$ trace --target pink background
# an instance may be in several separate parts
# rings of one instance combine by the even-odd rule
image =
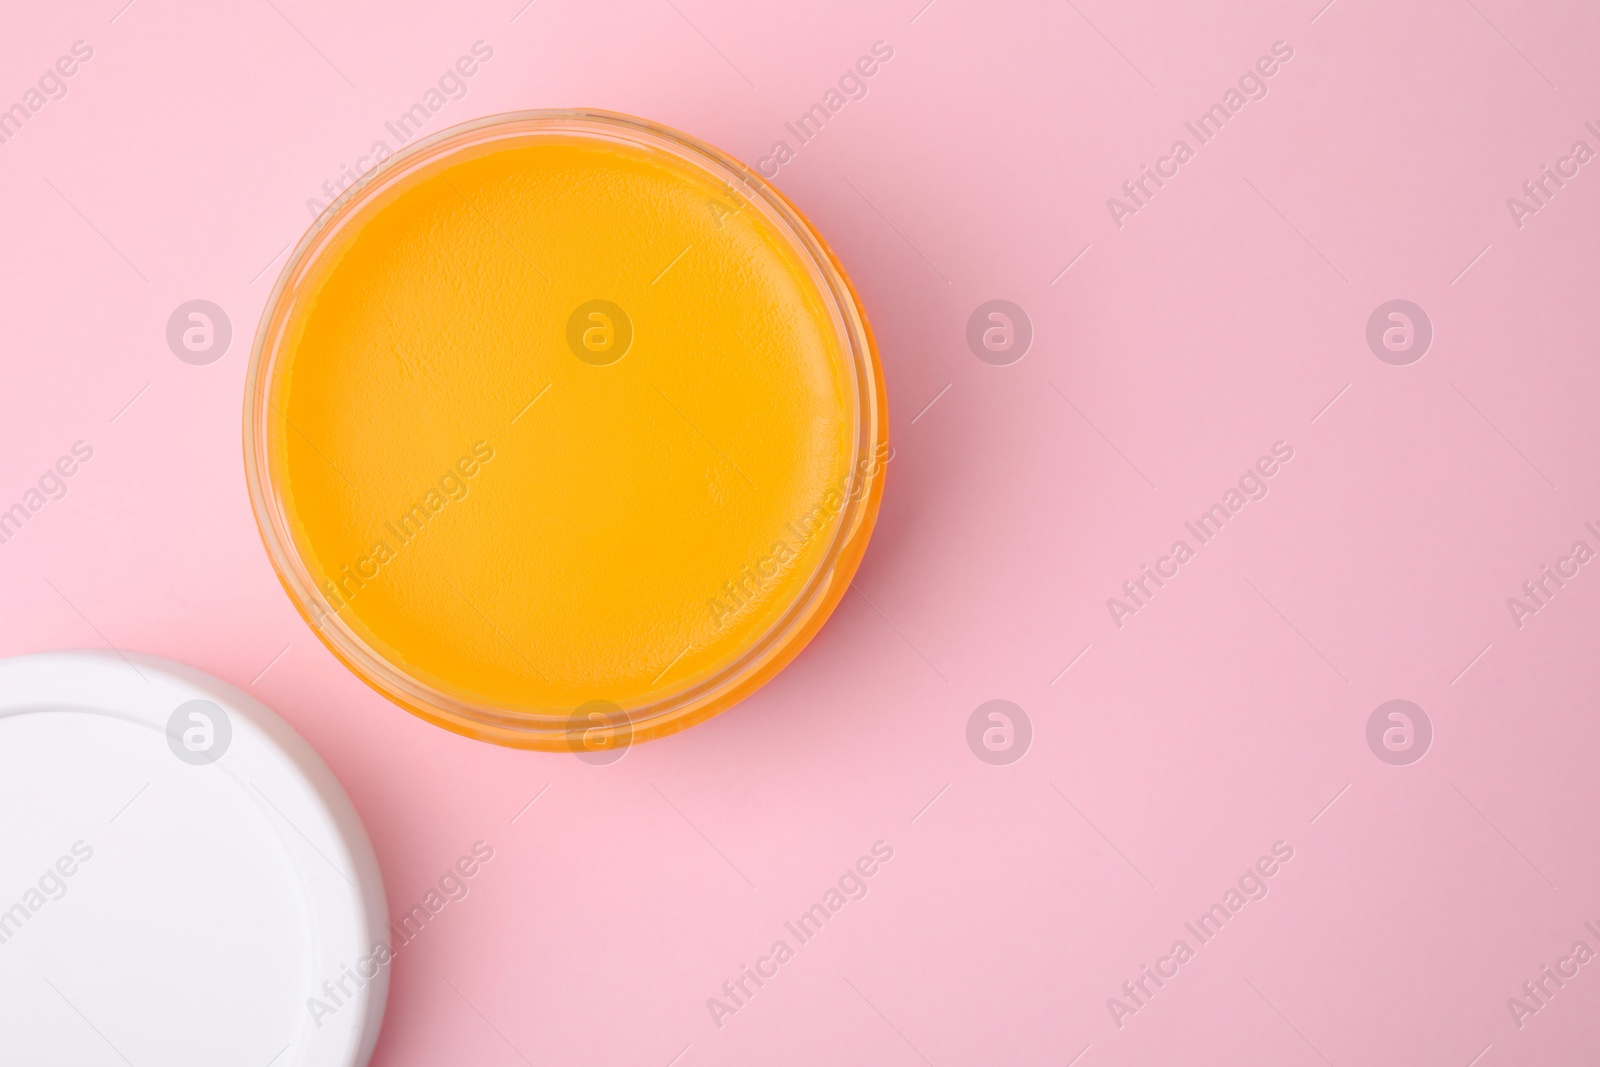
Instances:
[[[1519,229],[1505,202],[1600,124],[1600,20],[1578,0],[1208,2],[738,4],[708,0],[330,6],[298,0],[13,5],[0,41],[1,106],[82,38],[95,55],[0,151],[0,506],[9,506],[79,438],[96,455],[0,552],[0,653],[111,644],[182,659],[250,690],[295,724],[339,775],[371,829],[394,914],[408,909],[475,840],[491,842],[496,858],[399,958],[376,1064],[1156,1064],[1544,1064],[1592,1062],[1600,1035],[1600,964],[1590,964],[1519,1030],[1505,1002],[1600,921],[1595,637],[1600,631],[1600,573],[1589,565],[1519,630],[1505,602],[1600,520],[1596,273],[1600,164],[1590,163]],[[776,179],[829,239],[859,287],[883,347],[896,451],[880,523],[853,593],[794,665],[737,710],[604,767],[470,742],[405,715],[343,670],[297,618],[265,561],[243,489],[239,420],[248,345],[287,246],[307,228],[311,198],[480,38],[495,55],[428,128],[519,107],[594,106],[642,114],[709,140],[752,164],[878,39],[895,55]],[[1278,439],[1295,458],[1120,630],[1105,604]],[[1251,864],[1282,839],[1295,858],[1138,1013],[1114,1022],[1107,1005]],[[1117,228],[1106,205],[1279,40],[1295,58],[1141,210]],[[895,857],[721,1029],[708,1004],[878,839]],[[966,347],[967,316],[994,297],[1022,305],[1036,334],[1021,362],[992,367]],[[1367,349],[1367,316],[1394,297],[1425,308],[1436,336],[1420,362],[1391,367]],[[196,297],[225,308],[235,339],[220,362],[191,367],[166,348],[168,314]],[[1436,733],[1421,762],[1391,767],[1367,748],[1367,717],[1395,697],[1421,705]],[[992,767],[967,748],[967,717],[995,697],[1021,705],[1035,735],[1021,762]]]

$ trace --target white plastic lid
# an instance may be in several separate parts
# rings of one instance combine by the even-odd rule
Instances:
[[[140,655],[70,651],[0,661],[0,1063],[86,1067],[249,1065],[253,1067],[365,1067],[377,1038],[388,986],[386,907],[379,866],[359,818],[336,778],[306,742],[265,706],[226,684],[180,664]]]

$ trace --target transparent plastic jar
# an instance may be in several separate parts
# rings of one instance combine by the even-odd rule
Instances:
[[[411,145],[365,174],[326,209],[292,252],[267,303],[253,346],[244,403],[244,456],[251,503],[270,561],[295,606],[334,655],[375,690],[416,715],[464,735],[509,746],[572,752],[599,761],[630,743],[681,730],[730,707],[774,677],[817,632],[842,597],[864,553],[881,502],[887,458],[887,408],[879,359],[864,312],[839,263],[806,219],[759,174],[718,150],[670,129],[636,118],[598,111],[552,110],[505,114],[465,123]],[[842,362],[849,455],[845,478],[829,497],[828,534],[803,574],[792,576],[783,608],[733,654],[688,678],[665,677],[658,688],[615,702],[602,690],[587,699],[544,705],[500,697],[486,699],[458,679],[444,685],[438,675],[417,668],[406,650],[380,641],[333,588],[292,520],[285,445],[287,370],[297,358],[290,328],[314,296],[311,289],[347,236],[355,234],[399,195],[462,161],[539,142],[602,143],[693,169],[782,238],[785,253],[814,291]],[[562,332],[569,324],[551,319],[548,330]],[[560,500],[540,504],[560,509]]]

